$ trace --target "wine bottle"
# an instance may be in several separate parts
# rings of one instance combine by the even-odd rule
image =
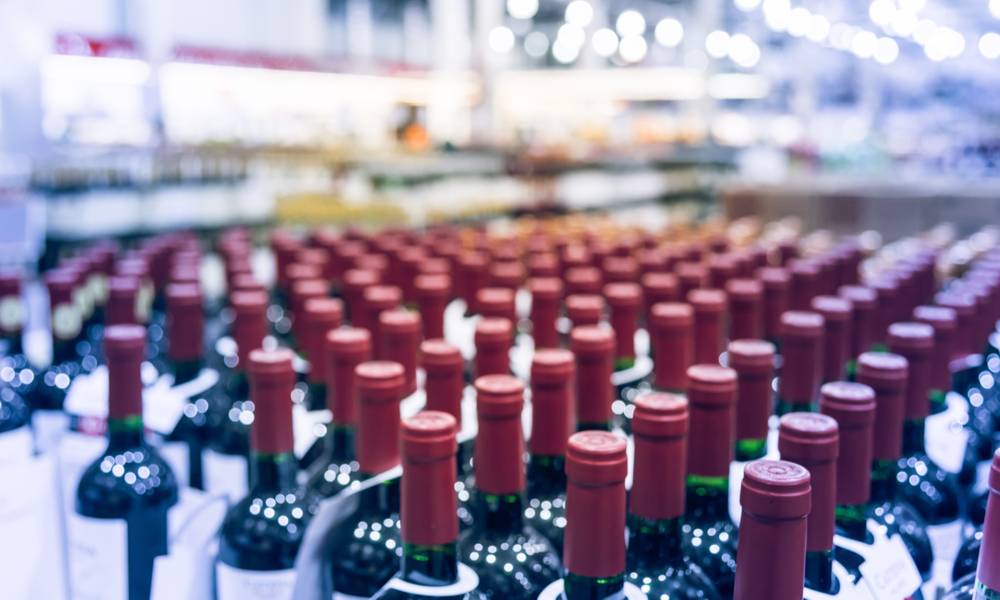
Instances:
[[[824,318],[816,312],[788,311],[781,316],[780,335],[780,349],[783,360],[781,374],[778,383],[778,399],[776,413],[781,415],[791,412],[810,411],[814,409],[816,395],[819,387],[822,364]]]
[[[798,464],[784,461],[760,460],[749,463],[746,467],[739,500],[743,508],[739,532],[740,539],[733,600],[802,600],[804,587],[804,568],[807,545],[807,519],[811,505],[810,472]]]
[[[681,392],[687,388],[687,370],[693,363],[693,310],[688,303],[659,303],[652,307],[650,318],[650,330],[651,348],[654,358],[653,388],[660,391]]]
[[[773,343],[777,344],[780,338],[781,322],[781,317],[789,308],[789,290],[790,278],[787,270],[780,267],[770,267],[766,266],[758,269],[755,275],[763,284],[763,304],[764,338]]]
[[[822,316],[824,322],[822,338],[823,342],[822,346],[821,381],[826,382],[843,380],[850,350],[850,339],[853,308],[851,302],[841,297],[821,295],[812,298],[811,309]]]
[[[218,559],[216,566],[217,593],[219,600],[258,598],[291,599],[295,580],[294,563],[310,517],[306,501],[297,484],[298,463],[293,451],[292,410],[291,394],[296,378],[292,364],[294,356],[289,349],[263,350],[250,351],[248,369],[250,380],[250,397],[254,404],[254,419],[251,429],[251,480],[249,494],[230,508],[221,526]]]
[[[778,447],[781,459],[801,465],[809,471],[811,480],[811,511],[808,517],[805,568],[805,588],[829,596],[848,596],[849,592],[841,589],[850,583],[846,578],[842,580],[834,574],[834,543],[837,471],[837,464],[839,452],[839,430],[837,421],[828,415],[812,413],[788,413],[780,419]]]
[[[730,464],[734,458],[737,375],[732,369],[710,364],[696,364],[687,369],[690,419],[689,450],[687,456],[686,501],[686,519],[683,526],[685,552],[710,578],[723,598],[732,597],[736,558],[737,528],[730,518],[728,505]]]
[[[678,297],[686,300],[690,291],[706,287],[708,282],[708,273],[706,268],[700,262],[694,262],[686,261],[678,263],[675,267],[674,272],[678,281]]]
[[[317,277],[313,278],[293,279],[292,281],[287,314],[290,318],[290,335],[284,330],[284,322],[275,324],[275,331],[282,339],[286,338],[297,347],[304,350],[308,344],[307,339],[308,335],[307,331],[310,325],[309,320],[305,313],[305,306],[308,301],[314,299],[325,299],[328,295],[329,285],[327,281],[318,277],[320,273],[317,267],[309,265],[310,268],[315,269]],[[291,267],[306,266],[295,264]]]
[[[947,409],[946,402],[946,394],[951,388],[951,371],[949,367],[954,351],[955,336],[957,324],[957,314],[952,308],[925,305],[916,307],[913,312],[913,317],[915,321],[929,325],[933,328],[934,339],[931,357],[927,365],[929,384],[930,415],[939,414]]]
[[[935,543],[935,558],[951,566],[961,540],[960,504],[961,494],[956,477],[943,469],[927,455],[925,444],[925,420],[929,414],[931,403],[929,394],[934,346],[934,328],[924,323],[905,322],[891,324],[888,330],[888,346],[891,351],[904,357],[908,364],[904,414],[902,455],[896,463],[896,472],[892,477],[897,484],[897,495],[918,512],[928,526],[927,533]]]
[[[324,355],[325,364],[312,367],[324,369],[326,383],[326,404],[333,416],[321,441],[322,452],[313,465],[308,476],[307,489],[318,499],[332,497],[355,481],[363,478],[356,455],[356,413],[355,398],[357,393],[355,377],[355,370],[358,365],[370,360],[372,352],[370,335],[367,330],[350,327],[344,327],[326,332],[324,343],[326,349]]]
[[[566,306],[566,315],[570,322],[571,328],[583,326],[594,326],[599,324],[603,317],[605,310],[605,301],[603,297],[596,294],[586,294],[578,293],[567,296],[565,304]]]
[[[737,461],[746,461],[762,458],[767,451],[768,420],[772,412],[773,400],[772,384],[774,377],[774,344],[763,340],[749,339],[735,339],[728,346],[728,364],[737,374],[736,431],[735,457]]]
[[[490,259],[485,253],[477,251],[470,251],[459,254],[456,271],[458,276],[458,284],[456,288],[458,294],[465,302],[467,315],[477,314],[478,310],[476,303],[476,297],[480,289],[486,287],[489,275],[488,270]]]
[[[22,298],[22,278],[19,272],[0,270],[0,453],[3,457],[0,462],[17,462],[30,458],[35,448],[32,434],[30,408],[24,396],[33,387],[35,375],[22,349],[22,331],[25,310]]]
[[[525,516],[530,524],[547,538],[558,553],[562,553],[565,519],[566,485],[565,464],[566,442],[572,431],[571,413],[576,365],[574,355],[566,349],[543,349],[535,352],[531,365],[532,431],[529,443],[530,456],[527,471],[527,500]]]
[[[682,543],[685,506],[684,484],[689,420],[687,400],[682,396],[663,393],[645,393],[636,398],[632,427],[635,446],[632,489],[629,497],[627,561],[627,579],[650,598],[677,598],[715,600],[719,598],[714,586],[701,569],[685,556]]]
[[[67,527],[70,571],[70,590],[73,598],[86,598],[100,589],[102,598],[129,600],[146,600],[150,597],[154,558],[168,553],[167,512],[178,500],[177,482],[169,466],[145,440],[142,416],[142,387],[140,368],[146,347],[146,329],[136,325],[122,325],[105,328],[103,352],[108,362],[109,376],[108,403],[108,446],[101,455],[83,471],[76,489],[75,510],[68,518]]]
[[[425,274],[417,276],[414,282],[416,301],[421,317],[424,339],[440,339],[445,337],[444,313],[449,300],[452,295],[452,279],[449,275],[435,274]]]
[[[249,467],[248,463],[250,435],[249,427],[253,420],[254,403],[249,396],[249,380],[247,374],[250,352],[263,346],[267,328],[268,295],[261,291],[243,291],[231,293],[230,300],[234,315],[231,334],[236,346],[236,354],[230,356],[228,378],[223,382],[225,397],[218,421],[213,423],[208,447],[204,454],[204,485],[206,490],[214,494],[223,494],[233,502],[246,495],[249,478]]]
[[[476,350],[474,360],[474,372],[477,377],[492,374],[505,374],[510,372],[510,363],[509,352],[514,335],[512,322],[508,319],[496,317],[483,317],[475,325],[474,341]]]
[[[378,284],[381,280],[380,273],[370,270],[351,268],[344,273],[341,291],[348,319],[352,326],[364,329],[365,315],[364,293],[367,288]]]
[[[997,450],[994,454],[989,476],[989,497],[986,517],[983,528],[981,545],[976,575],[970,574],[956,582],[952,589],[944,595],[944,600],[995,600],[1000,598],[1000,450]]]
[[[576,359],[576,408],[577,430],[597,429],[609,431],[612,427],[612,404],[614,393],[611,378],[614,366],[614,352],[616,344],[615,332],[611,329],[590,325],[573,327],[570,337],[570,348]]]
[[[327,394],[326,363],[326,337],[329,332],[339,327],[343,320],[343,305],[339,299],[324,297],[307,298],[302,304],[299,316],[301,327],[299,342],[299,350],[309,362],[303,405],[310,411],[326,409]],[[305,455],[300,463],[306,469],[317,456],[312,450]]]
[[[562,579],[552,583],[537,597],[541,600],[625,599],[639,600],[647,597],[627,580],[625,537],[626,496],[624,484],[627,472],[626,440],[612,433],[601,431],[584,431],[573,434],[568,441],[566,453],[567,498],[567,525],[565,533],[564,557],[565,573]]]
[[[856,358],[865,352],[871,350],[876,336],[876,313],[878,296],[876,291],[872,288],[858,285],[845,285],[838,288],[838,296],[850,302],[852,310],[850,324],[850,331],[847,335],[850,344],[847,365],[845,369],[846,380],[853,381],[857,370]]]
[[[642,276],[641,281],[644,304],[644,311],[643,318],[648,326],[652,320],[652,310],[655,305],[661,303],[678,302],[678,283],[675,275],[668,272],[651,272]]]
[[[479,314],[486,318],[501,318],[509,320],[513,324],[517,324],[518,320],[516,312],[516,307],[514,291],[506,287],[487,287],[479,290],[476,296],[476,303]]]
[[[564,275],[564,280],[567,296],[576,295],[582,295],[599,296],[602,290],[603,284],[603,277],[600,270],[591,266],[581,266],[567,269]]]
[[[395,309],[382,312],[379,318],[379,330],[382,336],[383,359],[396,362],[403,366],[405,375],[404,396],[409,396],[417,391],[417,364],[422,325],[419,313],[402,309]]]
[[[531,279],[528,285],[532,300],[530,312],[531,332],[536,348],[555,348],[559,346],[559,333],[556,327],[559,314],[560,303],[563,296],[563,284],[561,280],[555,277],[541,277]]]
[[[636,362],[635,334],[638,328],[639,311],[642,300],[641,289],[638,284],[631,282],[616,282],[607,284],[604,288],[604,295],[610,309],[609,320],[615,334],[614,371],[621,371],[632,368]]]
[[[382,484],[362,490],[352,513],[346,517],[333,535],[331,546],[334,550],[331,559],[333,590],[342,595],[367,598],[376,593],[397,571],[403,551],[399,533],[400,497],[400,479],[393,476]],[[382,361],[369,361],[358,365],[355,369],[357,424],[356,454],[361,477],[365,479],[392,469],[400,464],[400,440],[399,436],[400,408],[405,377],[403,367],[397,363]],[[454,495],[454,472],[450,486]]]
[[[399,287],[388,285],[376,285],[365,289],[363,296],[365,314],[363,324],[357,325],[368,329],[372,336],[374,355],[379,360],[384,359],[386,349],[382,346],[383,340],[381,332],[381,326],[380,317],[383,312],[402,307],[402,294]]]
[[[188,386],[200,376],[204,363],[204,315],[202,291],[197,284],[169,284],[166,290],[168,345],[168,356],[175,386]],[[210,412],[219,412],[218,390],[215,384],[196,386],[192,388],[179,421],[172,432],[167,435],[166,442],[178,442],[184,445],[187,457],[186,463],[187,485],[197,489],[204,489],[203,465],[203,453],[211,436],[210,425]]]
[[[687,302],[692,306],[694,323],[694,363],[699,364],[718,364],[723,348],[723,324],[726,318],[727,297],[722,290],[705,288],[691,291],[687,297]]]
[[[549,541],[529,525],[523,514],[525,503],[524,441],[521,426],[524,387],[520,381],[509,375],[488,375],[476,379],[478,430],[475,448],[475,486],[472,503],[473,525],[463,533],[460,542],[464,561],[479,575],[481,591],[489,597],[534,598],[544,587],[560,577],[560,560]]]
[[[763,285],[759,280],[753,279],[736,278],[728,280],[725,290],[729,303],[730,325],[729,337],[734,340],[739,339],[763,339],[763,300],[764,290]]]
[[[858,359],[857,381],[869,386],[874,390],[876,399],[876,412],[871,483],[871,497],[867,513],[880,521],[893,521],[923,577],[929,576],[933,558],[933,552],[925,522],[911,505],[899,496],[896,480],[897,464],[902,455],[905,408],[904,396],[907,383],[909,366],[905,358],[897,354],[869,352],[861,355]]]

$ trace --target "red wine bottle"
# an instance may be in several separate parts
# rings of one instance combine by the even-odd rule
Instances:
[[[365,315],[364,293],[367,288],[378,284],[381,280],[380,273],[370,270],[351,268],[344,273],[342,287],[342,294],[348,319],[352,326],[364,329]]]
[[[774,345],[764,340],[748,339],[735,339],[728,346],[728,364],[737,374],[736,433],[735,457],[737,461],[746,461],[761,458],[767,453],[768,419],[772,412],[773,400],[772,386],[774,377]]]
[[[693,326],[694,320],[692,307],[685,303],[660,303],[653,306],[650,317],[650,329],[651,349],[654,356],[654,369],[652,387],[658,391],[683,392],[687,387],[687,370],[693,363]]]
[[[566,493],[565,458],[567,441],[572,431],[571,411],[576,365],[572,352],[562,349],[543,349],[535,352],[531,366],[532,414],[532,432],[529,444],[530,456],[527,471],[527,498],[525,516],[530,524],[548,539],[557,552],[562,553],[564,529],[566,525],[565,511]]]
[[[812,413],[788,413],[780,419],[778,447],[782,460],[799,464],[808,470],[811,478],[811,511],[808,517],[805,568],[805,588],[835,597],[840,591],[841,583],[834,573],[834,539],[836,502],[837,464],[839,452],[839,432],[837,420],[827,415]]]
[[[475,448],[475,486],[472,503],[473,525],[463,533],[460,542],[464,560],[479,576],[481,590],[490,597],[533,598],[546,586],[560,576],[560,560],[549,541],[529,525],[523,514],[525,506],[524,440],[521,427],[524,387],[519,380],[509,375],[488,375],[476,379],[478,430]]]
[[[534,342],[536,348],[557,348],[560,344],[559,333],[556,325],[558,320],[560,305],[564,292],[562,280],[555,277],[538,277],[530,280],[528,285],[532,300],[530,313],[531,331]]]
[[[435,274],[424,274],[416,277],[414,283],[416,301],[422,321],[424,339],[439,339],[444,338],[444,313],[449,300],[452,296],[452,279],[449,275]]]
[[[636,283],[630,281],[609,283],[604,288],[604,295],[610,310],[609,321],[615,333],[614,371],[622,371],[633,368],[636,362],[635,335],[638,328],[639,312],[642,301],[642,294],[641,287]]]
[[[425,411],[404,421],[399,434],[402,448],[403,474],[401,480],[401,524],[402,558],[398,573],[371,597],[380,600],[411,600],[442,597],[457,600],[484,600],[491,597],[481,590],[483,582],[473,569],[460,562],[454,485],[456,474],[456,420],[447,413]]]
[[[349,327],[327,331],[324,342],[325,348],[324,358],[325,364],[315,366],[324,368],[326,383],[326,406],[331,410],[332,419],[322,440],[322,452],[313,465],[308,476],[307,488],[318,499],[332,497],[355,481],[363,478],[356,455],[356,387],[355,370],[358,365],[370,360],[372,352],[370,335],[367,330]]]
[[[729,303],[730,325],[729,335],[730,339],[762,339],[764,331],[763,308],[764,287],[761,281],[754,279],[737,278],[728,280],[725,290]]]
[[[789,308],[789,290],[790,278],[787,270],[779,267],[765,267],[759,268],[756,272],[756,277],[762,282],[764,290],[763,297],[764,338],[776,344],[779,342],[781,334],[781,317]]]
[[[850,301],[840,297],[822,295],[812,298],[811,309],[822,316],[824,321],[821,372],[821,382],[838,381],[843,380],[851,346],[850,341],[853,307]]]
[[[570,348],[575,356],[577,364],[576,375],[576,410],[577,430],[597,429],[609,431],[612,426],[612,404],[615,392],[610,379],[614,368],[614,352],[616,344],[615,332],[607,328],[587,325],[574,327],[570,337]]]
[[[479,290],[476,296],[476,304],[480,315],[489,318],[503,318],[508,320],[516,326],[518,321],[516,310],[515,295],[513,289],[505,287],[487,287]]]
[[[329,332],[339,327],[343,320],[343,305],[339,299],[324,297],[317,297],[304,300],[299,317],[302,323],[299,345],[300,353],[310,362],[306,379],[305,396],[302,401],[304,406],[311,411],[326,409],[327,394],[326,363],[326,337]],[[315,451],[304,456],[301,465],[306,469],[316,457]]]
[[[510,362],[509,353],[514,334],[512,322],[508,319],[499,317],[483,317],[476,323],[474,337],[476,351],[474,359],[474,372],[477,377],[492,374],[506,374],[510,372]]]
[[[109,370],[108,421],[108,447],[82,474],[76,490],[75,509],[67,524],[71,594],[83,596],[104,589],[108,598],[143,600],[150,598],[154,558],[168,552],[167,512],[178,500],[177,482],[169,466],[145,440],[142,416],[142,387],[140,368],[146,348],[146,329],[136,325],[122,325],[105,328],[103,350]]]
[[[333,535],[331,561],[333,589],[340,594],[359,597],[372,597],[399,569],[399,560],[403,553],[399,530],[400,500],[400,479],[392,476],[382,484],[362,489],[353,512],[346,517]],[[355,383],[357,391],[357,439],[356,454],[361,478],[366,479],[392,469],[400,464],[400,407],[405,379],[403,367],[395,362],[369,361],[355,367]],[[454,471],[450,486],[454,495]]]
[[[687,300],[693,309],[694,325],[694,363],[699,364],[718,364],[723,348],[723,324],[726,318],[727,297],[722,290],[714,289],[697,289],[688,293]]]
[[[376,285],[365,289],[363,296],[364,309],[365,311],[363,324],[354,324],[367,329],[372,335],[374,354],[377,359],[384,359],[386,350],[383,346],[380,317],[383,312],[402,307],[402,294],[399,287],[387,285]]]
[[[872,349],[877,333],[877,307],[878,295],[876,291],[869,287],[854,285],[846,285],[838,288],[838,295],[850,302],[852,309],[849,335],[850,346],[845,374],[845,378],[850,381],[854,380],[857,368],[856,357]]]
[[[810,472],[798,464],[784,461],[760,460],[749,463],[746,467],[740,495],[742,514],[739,533],[740,538],[733,600],[802,600],[804,587],[804,568],[807,545],[807,519],[811,505]]]
[[[221,527],[219,553],[216,569],[217,593],[219,600],[247,598],[290,597],[295,583],[294,563],[310,517],[306,500],[297,485],[298,463],[293,451],[292,412],[292,391],[296,377],[292,364],[294,355],[289,349],[253,350],[249,354],[250,397],[254,404],[254,420],[251,428],[250,489],[248,494],[229,509]]]
[[[567,493],[567,522],[564,551],[565,576],[545,589],[538,597],[545,600],[620,599],[640,599],[646,596],[626,580],[626,551],[625,544],[626,496],[624,484],[627,472],[626,442],[624,438],[605,431],[582,431],[569,438],[566,457]]]
[[[822,363],[824,318],[816,312],[788,311],[781,316],[780,334],[780,349],[783,360],[781,374],[778,383],[778,399],[776,413],[780,415],[790,412],[813,411],[819,386]]]
[[[594,326],[598,325],[603,317],[605,311],[606,303],[602,296],[595,294],[586,294],[578,293],[567,296],[566,301],[566,315],[570,322],[571,328],[583,326]]]
[[[627,563],[627,579],[650,598],[678,598],[714,600],[720,598],[710,579],[684,554],[682,529],[685,509],[685,473],[689,419],[687,400],[683,396],[661,393],[646,393],[636,399],[632,427],[635,446],[632,489],[629,497]]]
[[[903,425],[905,414],[905,393],[908,377],[908,364],[905,358],[896,354],[871,352],[862,354],[858,360],[857,381],[871,387],[875,391],[876,413],[870,499],[868,514],[880,521],[895,521],[895,528],[901,536],[922,575],[927,578],[933,561],[933,552],[926,528],[926,523],[913,507],[899,496],[896,480],[897,464],[902,455]]]
[[[685,552],[711,579],[722,597],[731,597],[735,570],[737,528],[730,518],[728,505],[730,464],[734,457],[735,433],[735,406],[737,386],[737,373],[731,369],[711,364],[697,364],[688,369],[688,393],[690,416],[689,450],[687,456],[686,500],[686,518],[683,528],[685,539]]]
[[[409,396],[417,391],[417,365],[422,326],[419,313],[402,309],[383,311],[379,317],[379,330],[382,337],[383,359],[396,362],[403,366],[405,375],[404,396]]]
[[[648,327],[652,324],[652,310],[655,305],[661,303],[673,303],[679,301],[677,276],[669,272],[651,272],[643,275],[640,282],[643,290],[644,311],[643,318]]]
[[[997,450],[994,454],[989,476],[989,496],[985,521],[983,526],[981,546],[976,574],[970,574],[957,581],[949,592],[944,595],[945,600],[997,600],[1000,596],[1000,450]]]

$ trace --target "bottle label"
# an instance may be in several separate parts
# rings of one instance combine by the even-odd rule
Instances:
[[[220,494],[226,496],[230,503],[236,502],[246,496],[248,489],[248,472],[247,459],[242,456],[229,455],[220,453],[213,450],[206,450],[203,457],[204,481],[206,491],[212,494]]]
[[[952,567],[961,547],[963,540],[963,523],[961,519],[938,525],[928,525],[926,529],[933,551],[934,560],[932,566],[932,573],[931,582],[936,585],[938,584],[947,585],[951,580]]]
[[[953,473],[957,473],[961,470],[967,445],[968,432],[962,425],[968,421],[968,403],[956,393],[948,393],[947,398],[947,409],[940,413],[928,416],[925,421],[925,436],[927,455],[944,470]]]
[[[30,427],[23,426],[14,430],[0,434],[0,465],[7,464],[18,464],[29,460],[32,456],[34,444]]]
[[[564,598],[563,591],[564,591],[563,580],[560,579],[549,584],[538,596],[536,600],[561,600]],[[625,582],[623,590],[625,600],[647,600],[647,596],[636,586],[633,583]]]
[[[21,330],[23,325],[25,312],[24,304],[19,296],[7,296],[0,299],[0,330],[12,332]]]
[[[34,432],[36,449],[41,455],[57,448],[61,437],[69,428],[69,417],[64,411],[42,410],[37,410],[32,413],[32,428]]]
[[[128,600],[127,527],[125,520],[89,518],[73,512],[69,515],[67,526],[71,597],[75,600]]]
[[[175,475],[179,487],[183,488],[188,486],[190,478],[189,473],[189,447],[187,443],[182,441],[166,442],[159,446],[158,450],[162,458],[168,463]]]
[[[88,435],[76,432],[68,432],[60,439],[57,449],[58,467],[64,510],[67,515],[71,515],[75,513],[76,488],[85,469],[102,455],[107,446],[107,440],[103,437]]]
[[[294,569],[290,569],[270,571],[254,571],[235,568],[219,561],[216,566],[217,600],[291,600],[293,596],[296,576]]]
[[[395,577],[387,583],[384,588],[419,597],[461,597],[476,590],[479,584],[479,577],[471,568],[459,562],[458,569],[458,580],[453,584],[446,586],[425,586],[412,583]]]
[[[860,555],[864,560],[859,569],[862,575],[862,581],[857,586],[866,588],[874,600],[897,600],[911,596],[920,588],[922,581],[920,574],[913,560],[899,535],[887,537],[870,519],[867,524],[868,530],[873,536],[874,541],[871,545],[837,535],[835,539],[836,544]]]

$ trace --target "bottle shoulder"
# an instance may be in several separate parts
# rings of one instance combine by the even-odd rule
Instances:
[[[310,515],[302,495],[292,491],[256,490],[232,506],[228,511],[222,525],[220,539],[220,559],[234,567],[258,570],[267,570],[291,568],[309,521]]]
[[[30,423],[30,411],[27,403],[22,396],[12,388],[8,387],[0,388],[0,433],[16,430]]]
[[[84,470],[76,490],[77,510],[82,515],[103,518],[124,518],[134,511],[144,509],[168,508],[178,501],[178,484],[172,469],[153,447],[144,443],[137,447],[125,449],[109,449]]]
[[[897,463],[897,475],[896,480],[898,493],[927,521],[932,524],[940,524],[952,521],[960,517],[961,494],[956,476],[944,470],[928,456],[923,453],[920,453],[901,458]]]
[[[480,578],[480,587],[494,597],[534,597],[551,582],[560,579],[562,566],[559,556],[549,540],[529,525],[510,531],[493,531],[477,525],[465,531],[460,538],[460,560],[477,572]]]
[[[636,586],[650,598],[669,598],[673,600],[720,600],[720,596],[708,576],[695,564],[685,559],[678,564],[657,568],[640,567],[634,568],[630,567],[626,574],[626,580]]]

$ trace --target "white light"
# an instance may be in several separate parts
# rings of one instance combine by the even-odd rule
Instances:
[[[920,12],[925,6],[927,0],[898,0],[901,8],[911,11],[915,13]]]
[[[889,29],[898,36],[903,37],[908,37],[914,33],[918,22],[916,15],[912,12],[907,10],[898,10],[895,14],[890,24]]]
[[[803,37],[807,32],[811,17],[811,13],[803,7],[796,7],[790,12],[788,25],[787,29],[789,34],[795,37]]]
[[[549,41],[546,35],[539,31],[533,31],[526,36],[524,40],[524,48],[526,53],[533,58],[541,58],[548,52],[549,46]]]
[[[151,72],[149,64],[140,60],[127,58],[68,55],[53,54],[46,56],[43,60],[41,68],[44,78],[71,81],[94,82],[134,86],[144,85],[148,80]]]
[[[831,45],[835,48],[841,50],[846,50],[850,48],[851,41],[854,36],[856,31],[854,27],[844,23],[839,22],[832,25],[829,37]]]
[[[995,18],[1000,19],[1000,0],[990,0],[989,7],[990,12]]]
[[[981,37],[978,44],[979,51],[987,59],[993,59],[1000,58],[1000,34],[993,32],[988,32]]]
[[[580,47],[569,44],[562,39],[557,39],[552,47],[552,53],[555,60],[560,63],[567,64],[576,60],[579,55]]]
[[[515,39],[513,32],[508,28],[504,26],[496,26],[489,32],[488,41],[491,49],[495,52],[503,54],[507,53],[514,47]]]
[[[645,56],[647,52],[647,44],[644,38],[640,35],[629,35],[622,38],[619,45],[619,54],[624,61],[632,63],[636,63],[642,60]]]
[[[765,17],[765,25],[774,31],[783,31],[788,27],[791,9],[789,0],[764,0],[762,7]]]
[[[735,0],[735,4],[737,8],[743,11],[751,11],[757,8],[761,4],[761,0]]]
[[[730,36],[727,32],[720,30],[716,30],[711,32],[706,36],[705,45],[706,50],[709,55],[714,58],[724,58],[728,53],[730,40]]]
[[[865,30],[860,30],[853,37],[850,44],[851,51],[858,57],[864,59],[871,58],[874,54],[877,43],[877,36],[872,32]]]
[[[626,10],[619,15],[616,21],[616,29],[619,35],[623,37],[630,36],[640,36],[645,32],[646,24],[645,20],[641,13],[635,10]]]
[[[744,34],[736,34],[731,37],[729,41],[728,54],[731,60],[741,67],[748,68],[755,66],[759,62],[760,56],[760,49],[750,37]]]
[[[578,49],[582,47],[586,39],[586,35],[584,31],[581,27],[567,23],[559,27],[557,37],[557,41],[562,41]]]
[[[966,46],[966,42],[964,36],[956,30],[949,28],[942,28],[943,30],[945,49],[949,58],[957,57],[964,53]]]
[[[507,0],[507,12],[511,17],[519,19],[530,19],[538,12],[538,0]]]
[[[892,20],[896,12],[896,8],[895,3],[891,0],[874,0],[869,7],[869,16],[872,22],[883,27],[888,25]]]
[[[897,43],[891,38],[887,37],[883,37],[878,39],[875,50],[874,55],[875,60],[881,64],[889,64],[895,61],[899,53],[899,48]]]
[[[811,41],[817,42],[821,42],[825,40],[829,34],[831,26],[829,21],[825,16],[814,14],[810,20],[808,29],[806,35]]]
[[[916,42],[921,45],[926,45],[930,40],[937,29],[937,25],[929,19],[920,19],[914,30],[913,37]]]
[[[566,22],[581,27],[585,27],[590,24],[593,18],[593,8],[587,0],[572,0],[567,6],[565,12],[565,18]]]
[[[608,28],[601,28],[594,33],[591,40],[591,44],[594,51],[597,55],[606,58],[611,57],[617,51],[618,45],[618,36],[614,31]]]
[[[671,48],[678,46],[684,38],[684,30],[683,26],[677,19],[671,18],[664,18],[657,23],[655,30],[655,37],[658,43],[666,47]]]

